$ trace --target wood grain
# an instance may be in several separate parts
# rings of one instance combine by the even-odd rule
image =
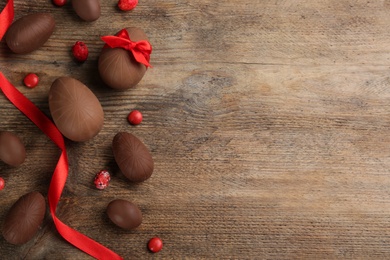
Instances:
[[[11,54],[4,42],[0,42],[0,69],[10,81],[49,116],[47,97],[51,82],[60,76],[72,76],[83,82],[93,90],[101,102],[105,112],[105,127],[93,140],[83,143],[67,142],[71,170],[58,211],[59,218],[69,225],[114,250],[127,259],[369,259],[388,259],[390,255],[390,44],[390,1],[336,0],[265,0],[140,1],[134,12],[122,13],[116,7],[116,1],[101,1],[102,15],[96,22],[88,23],[79,20],[69,5],[58,9],[48,1],[15,1],[16,19],[31,12],[51,12],[57,23],[55,32],[43,47],[28,55]],[[41,191],[46,197],[51,175],[59,155],[58,149],[27,119],[0,95],[0,130],[12,130],[23,139],[27,150],[27,161],[21,166],[13,169],[0,162],[0,174],[6,181],[6,188],[0,192],[0,224],[10,207],[21,195],[33,190]],[[153,46],[152,65],[137,88],[122,92],[114,91],[103,84],[97,72],[97,60],[103,44],[98,36],[113,34],[127,26],[136,26],[145,30]],[[118,131],[128,131],[139,137],[150,150],[155,161],[155,172],[148,181],[137,185],[127,182],[114,162],[111,147],[112,138]],[[64,241],[56,231],[48,213],[41,229],[33,240],[22,246],[12,246],[0,237],[0,256],[5,259],[91,259]],[[128,199],[139,205],[144,215],[143,223],[137,230],[130,232],[120,230],[110,223],[105,213],[106,205],[115,198]],[[86,42],[91,52],[87,62],[78,65],[72,58],[70,50],[77,39]],[[105,167],[113,173],[110,187],[102,192],[93,187],[94,174]],[[156,235],[164,240],[164,250],[154,255],[148,252],[146,246],[147,240]],[[38,73],[42,81],[36,89],[22,87],[22,78],[29,72]],[[143,112],[144,120],[141,125],[134,127],[127,124],[126,117],[133,108]]]

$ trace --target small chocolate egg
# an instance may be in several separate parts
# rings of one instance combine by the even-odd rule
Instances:
[[[85,21],[90,22],[97,20],[100,16],[101,12],[100,4],[99,0],[72,0],[72,4],[73,8],[76,13],[81,19]]]
[[[126,200],[121,199],[117,199],[112,201],[108,204],[106,212],[109,218],[113,223],[122,228],[129,230],[134,229],[139,226],[142,222],[142,214],[139,208],[133,203]]]
[[[98,61],[98,67],[99,73],[103,81],[110,87],[114,89],[121,90],[125,90],[135,86],[140,82],[144,75],[147,69],[145,65],[136,61],[133,55],[130,51],[120,48],[103,48]],[[148,40],[146,35],[143,30],[135,27],[131,27],[126,29],[128,33],[131,40],[134,41]]]
[[[78,80],[70,77],[60,77],[53,82],[49,92],[49,109],[55,124],[64,136],[73,141],[80,142],[89,140],[98,134],[103,127],[104,119],[104,113],[101,105],[98,99],[90,89]]]
[[[23,244],[27,242],[34,237],[35,234],[38,230],[44,218],[45,213],[46,209],[45,198],[38,192],[31,192],[26,194],[19,198],[19,200],[14,203],[7,214],[3,226],[2,233],[5,240],[12,244],[18,245]]]
[[[12,24],[6,33],[5,40],[8,46],[14,53],[23,54],[31,52],[39,48],[49,39],[53,32],[55,27],[55,21],[52,15],[45,13],[36,13],[27,15],[19,19]]]
[[[15,167],[20,165],[25,161],[26,155],[25,147],[20,138],[16,135],[12,133],[7,131],[2,131],[4,132],[0,132],[0,160],[9,165]]]
[[[116,134],[113,140],[112,147],[115,160],[123,174],[132,182],[141,182],[146,180],[152,175],[154,167],[154,163],[151,155],[147,148],[138,138],[133,135],[125,132],[121,132]]]

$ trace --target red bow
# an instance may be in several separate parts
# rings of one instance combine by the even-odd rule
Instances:
[[[152,46],[148,41],[144,40],[139,41],[135,42],[132,42],[126,29],[123,29],[114,36],[104,36],[100,38],[107,44],[103,48],[122,48],[126,50],[131,51],[136,61],[143,64],[147,67],[151,67],[150,62],[149,64],[150,59],[150,55],[152,51]]]

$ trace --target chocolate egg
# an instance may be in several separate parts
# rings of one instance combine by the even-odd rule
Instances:
[[[62,134],[69,139],[77,142],[86,141],[97,135],[103,127],[104,119],[104,113],[100,102],[91,90],[81,82],[71,77],[60,77],[53,82],[49,92],[49,108],[54,122]]]
[[[38,192],[31,192],[19,198],[13,205],[10,209],[5,218],[2,231],[3,236],[9,243],[17,245],[25,243],[32,239],[35,234],[38,230],[44,218],[46,207],[45,200],[43,196]]]
[[[0,160],[9,165],[15,167],[20,165],[25,161],[26,155],[25,147],[20,138],[16,135],[12,133],[7,131],[2,131],[4,132],[0,132]]]
[[[144,181],[152,175],[154,167],[154,163],[151,155],[147,148],[138,138],[133,135],[125,132],[121,132],[116,134],[113,140],[112,147],[115,160],[123,174],[131,181],[135,182],[139,182]]]
[[[19,19],[12,24],[8,30],[6,34],[5,40],[8,46],[14,53],[23,54],[31,52],[37,49],[43,45],[49,38],[52,34],[54,30],[55,26],[55,21],[53,17],[49,14],[45,13],[36,13],[27,15]]]
[[[117,199],[112,201],[108,204],[106,212],[110,220],[115,224],[120,227],[124,229],[130,230],[135,228],[139,226],[142,222],[142,214],[139,208],[133,203],[126,200],[121,199]]]
[[[99,73],[104,82],[110,87],[114,89],[121,90],[125,90],[133,87],[138,84],[143,77],[147,69],[145,65],[136,61],[133,55],[130,51],[120,48],[103,48],[98,61],[98,67]],[[148,40],[146,35],[143,30],[135,27],[131,27],[126,29],[127,30],[131,40],[134,41]]]
[[[89,22],[97,20],[100,16],[101,12],[100,4],[99,0],[72,0],[72,4],[73,8],[76,13],[81,19]]]

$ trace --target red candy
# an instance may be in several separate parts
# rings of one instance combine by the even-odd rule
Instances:
[[[137,6],[138,2],[138,0],[119,0],[118,2],[118,6],[120,10],[125,11],[129,11],[133,9]]]
[[[5,182],[3,178],[1,176],[0,179],[0,190],[2,190],[5,186]]]
[[[37,86],[39,82],[39,78],[36,74],[32,73],[30,73],[26,75],[23,81],[26,87],[27,86],[29,88],[33,88]]]
[[[155,253],[159,252],[162,248],[163,247],[163,243],[161,239],[157,237],[153,237],[153,238],[149,240],[148,244],[148,248],[151,252]]]
[[[128,119],[129,123],[133,125],[137,125],[141,123],[143,119],[143,117],[140,111],[136,110],[134,110],[128,115]]]
[[[88,57],[88,50],[87,46],[84,42],[78,41],[73,45],[72,50],[73,55],[77,61],[82,62],[84,62]]]
[[[68,0],[53,0],[53,2],[52,0],[53,4],[60,7],[65,5],[67,1]]]
[[[104,189],[109,185],[110,177],[110,173],[108,171],[104,170],[103,170],[96,174],[94,181],[94,183],[97,189],[103,190]]]

